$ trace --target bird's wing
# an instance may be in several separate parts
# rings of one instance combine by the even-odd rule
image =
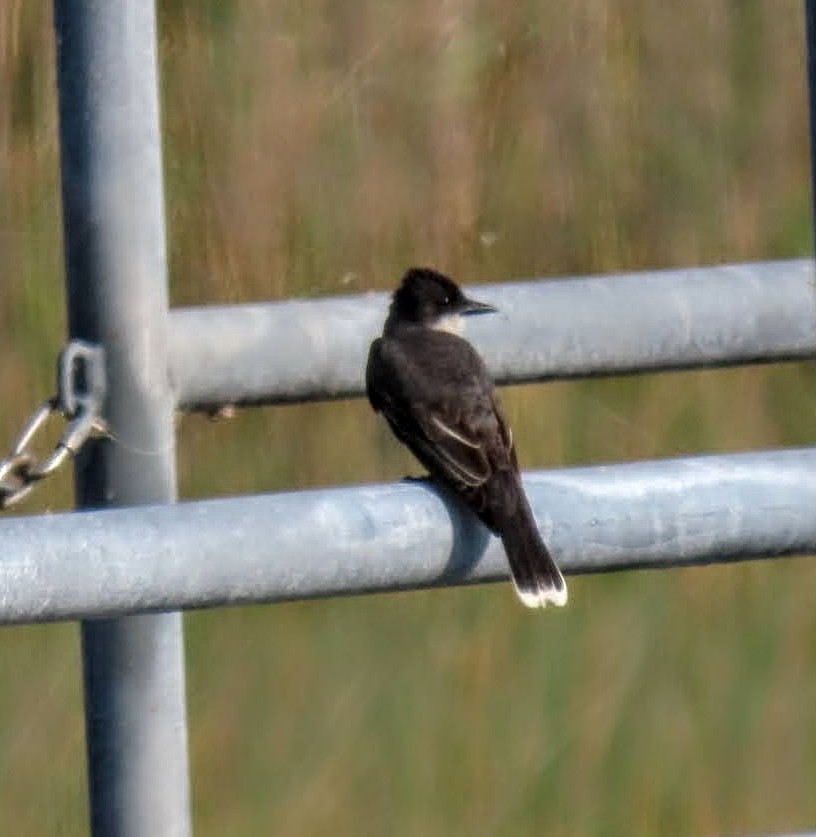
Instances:
[[[475,488],[484,484],[498,465],[508,463],[511,456],[512,439],[490,383],[476,354],[466,355],[470,363],[463,363],[461,354],[457,356],[457,363],[454,367],[441,362],[429,371],[413,363],[395,362],[394,353],[400,349],[377,340],[372,348],[367,374],[367,391],[373,407],[384,414],[395,433],[433,474],[456,487]]]
[[[504,450],[506,451],[513,469],[518,470],[518,464],[517,457],[512,430],[508,423],[501,404],[494,390],[491,393],[491,405],[499,426],[499,431],[503,445]]]
[[[450,409],[451,404],[437,403],[432,413],[414,409],[406,411],[403,404],[389,402],[382,411],[397,435],[433,474],[456,486],[475,488],[484,484],[493,471],[486,453],[486,447],[481,440],[472,434],[472,428],[463,426],[455,410]]]

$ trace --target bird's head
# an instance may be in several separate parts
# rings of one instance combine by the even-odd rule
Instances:
[[[460,335],[464,330],[463,316],[495,312],[497,308],[467,297],[455,282],[446,276],[432,269],[414,267],[407,271],[393,296],[386,328],[407,324],[420,325]]]

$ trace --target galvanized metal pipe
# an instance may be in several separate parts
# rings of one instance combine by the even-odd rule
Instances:
[[[77,461],[76,484],[79,507],[102,507],[171,502],[176,498],[173,413],[175,404],[167,379],[167,294],[162,172],[158,98],[155,11],[152,0],[107,0],[101,3],[56,0],[61,151],[70,335],[103,345],[107,366],[108,395],[105,410],[113,438],[86,446]],[[189,794],[181,614],[167,613],[85,622],[82,631],[92,828],[94,835],[185,835],[190,833]],[[84,617],[126,612],[104,609],[80,614]]]
[[[493,581],[509,577],[502,546],[455,500],[425,483],[412,481],[393,485],[376,485],[38,517],[0,519],[0,622],[22,622],[107,616],[150,610],[192,608]],[[526,487],[545,538],[567,573],[688,565],[816,552],[816,448],[567,469],[526,474]]]
[[[498,306],[500,314],[469,322],[468,333],[500,383],[808,358],[816,356],[816,295],[812,260],[785,261],[471,287],[472,295]],[[270,403],[361,395],[368,345],[382,327],[388,302],[386,294],[375,294],[275,303],[174,309],[171,313],[170,372],[180,407],[191,408],[233,403]]]

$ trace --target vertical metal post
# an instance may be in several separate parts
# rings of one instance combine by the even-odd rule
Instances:
[[[76,485],[79,507],[97,507],[174,501],[176,496],[173,413],[174,404],[168,378],[167,355],[168,306],[157,70],[156,24],[154,0],[55,0],[65,241],[70,335],[102,344],[106,352],[108,395],[105,411],[112,437],[89,445],[77,460]],[[92,830],[94,835],[188,835],[190,830],[187,737],[185,711],[182,625],[179,613],[85,622],[82,627],[86,720]]]

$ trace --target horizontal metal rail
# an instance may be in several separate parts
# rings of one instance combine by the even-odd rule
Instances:
[[[469,335],[499,383],[518,383],[550,379],[810,358],[816,356],[816,299],[813,260],[796,260],[556,280],[540,280],[472,288],[474,296],[496,305],[501,313],[469,323]],[[363,392],[363,372],[369,344],[382,327],[388,300],[386,293],[274,303],[173,309],[171,313],[170,348],[171,377],[180,407],[193,408],[236,403],[270,403],[356,396]]]
[[[0,520],[0,622],[10,623],[97,617],[153,610],[189,608],[492,581],[509,577],[502,546],[456,501],[423,482],[344,488]],[[703,457],[538,472],[526,475],[526,486],[546,540],[567,573],[695,564],[816,552],[816,448]]]

